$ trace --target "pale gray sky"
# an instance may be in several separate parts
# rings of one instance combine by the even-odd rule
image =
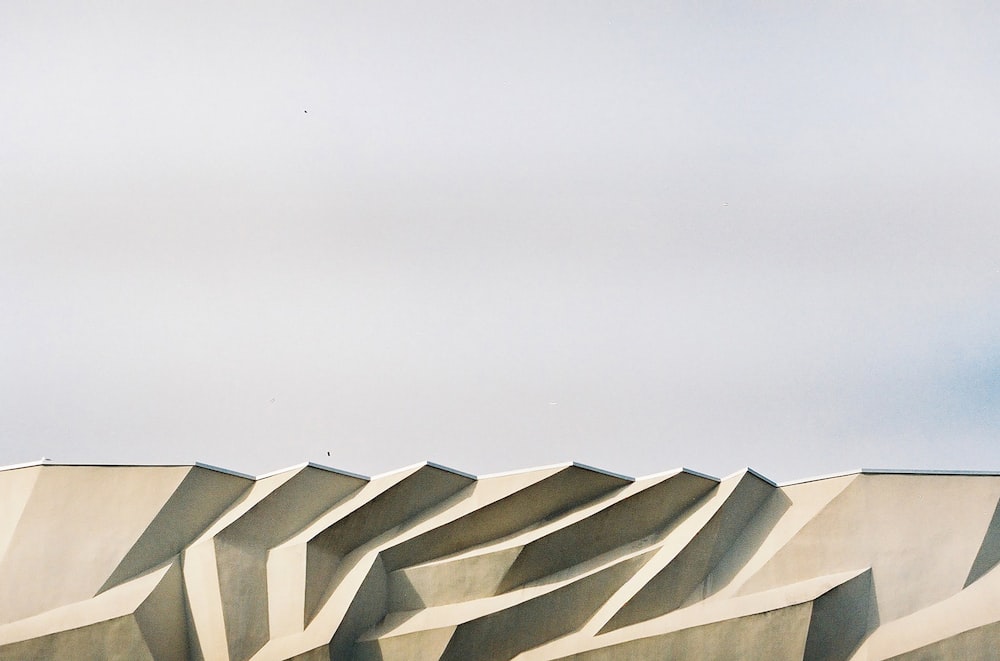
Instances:
[[[636,476],[684,465],[718,475],[748,465],[778,480],[859,467],[1000,470],[1000,11],[987,2],[758,3],[654,2],[32,2],[0,3],[0,461],[207,462],[257,474],[309,459],[368,475],[428,459],[480,474],[573,459]]]

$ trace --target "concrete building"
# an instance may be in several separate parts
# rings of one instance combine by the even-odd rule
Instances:
[[[719,479],[682,469],[635,480],[573,463],[480,478],[429,463],[370,478],[309,464],[254,478],[207,466],[81,466],[43,462],[0,469],[0,659],[247,660],[522,660],[783,659],[836,660],[1000,659],[1000,475],[863,471],[779,485],[750,470]]]

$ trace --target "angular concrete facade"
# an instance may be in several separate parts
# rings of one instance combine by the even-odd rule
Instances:
[[[44,463],[0,469],[0,659],[313,660],[662,659],[1000,659],[1000,475],[857,472],[778,486],[749,469],[720,480],[684,469],[634,480],[573,463],[481,478],[427,463],[370,479],[310,464],[255,478],[205,466],[85,466]]]

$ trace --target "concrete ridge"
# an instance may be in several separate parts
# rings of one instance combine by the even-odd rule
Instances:
[[[549,470],[553,470],[561,468],[566,468],[574,465],[573,461],[568,461],[534,467],[517,469],[480,475],[478,479],[482,479],[504,477],[518,475],[531,472]]]
[[[257,475],[254,479],[258,480],[293,471],[301,470],[305,468],[313,468],[327,472],[339,474],[345,476],[359,479],[369,481],[370,477],[317,463],[311,462],[305,462],[259,475]]]
[[[625,480],[633,483],[637,478],[599,468],[589,465],[574,461],[573,460],[572,465],[579,468],[590,471]]]
[[[100,658],[227,659],[250,661],[435,658],[445,661],[554,661],[565,658],[699,661],[706,658],[764,658],[783,661],[914,658],[986,658],[1000,635],[1000,473],[863,469],[803,481],[786,492],[749,466],[719,480],[681,467],[639,480],[575,462],[505,474],[477,484],[479,477],[426,461],[385,474],[375,482],[309,461],[257,477],[196,462],[162,470],[146,464],[63,464],[42,460],[11,467],[2,481],[0,586],[18,599],[0,599],[0,659]]]
[[[641,476],[631,476],[576,461],[569,461],[478,475],[428,460],[416,463],[370,476],[311,461],[304,462],[264,473],[255,475],[198,461],[190,463],[114,462],[56,461],[48,458],[0,466],[0,472],[40,466],[113,467],[198,467],[218,472],[253,480],[263,479],[294,470],[310,467],[368,481],[400,472],[427,466],[475,480],[503,477],[550,469],[566,468],[572,466],[633,482],[682,472],[716,481],[732,478],[743,473],[748,473],[776,487],[789,486],[853,475],[923,475],[1000,477],[1000,471],[987,471],[956,469],[908,469],[886,468],[859,468],[778,482],[751,467],[743,467],[721,478],[683,466]]]
[[[777,483],[755,470],[749,467],[744,467],[722,478],[723,481],[737,477],[745,474],[749,474],[757,478],[774,487],[778,487]]]
[[[191,466],[198,467],[217,472],[253,480],[261,479],[258,477],[237,471],[200,462],[196,462]]]

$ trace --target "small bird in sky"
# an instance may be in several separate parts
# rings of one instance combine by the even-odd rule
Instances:
[[[330,451],[326,451],[328,452],[326,453],[328,457],[332,455],[331,454]]]

